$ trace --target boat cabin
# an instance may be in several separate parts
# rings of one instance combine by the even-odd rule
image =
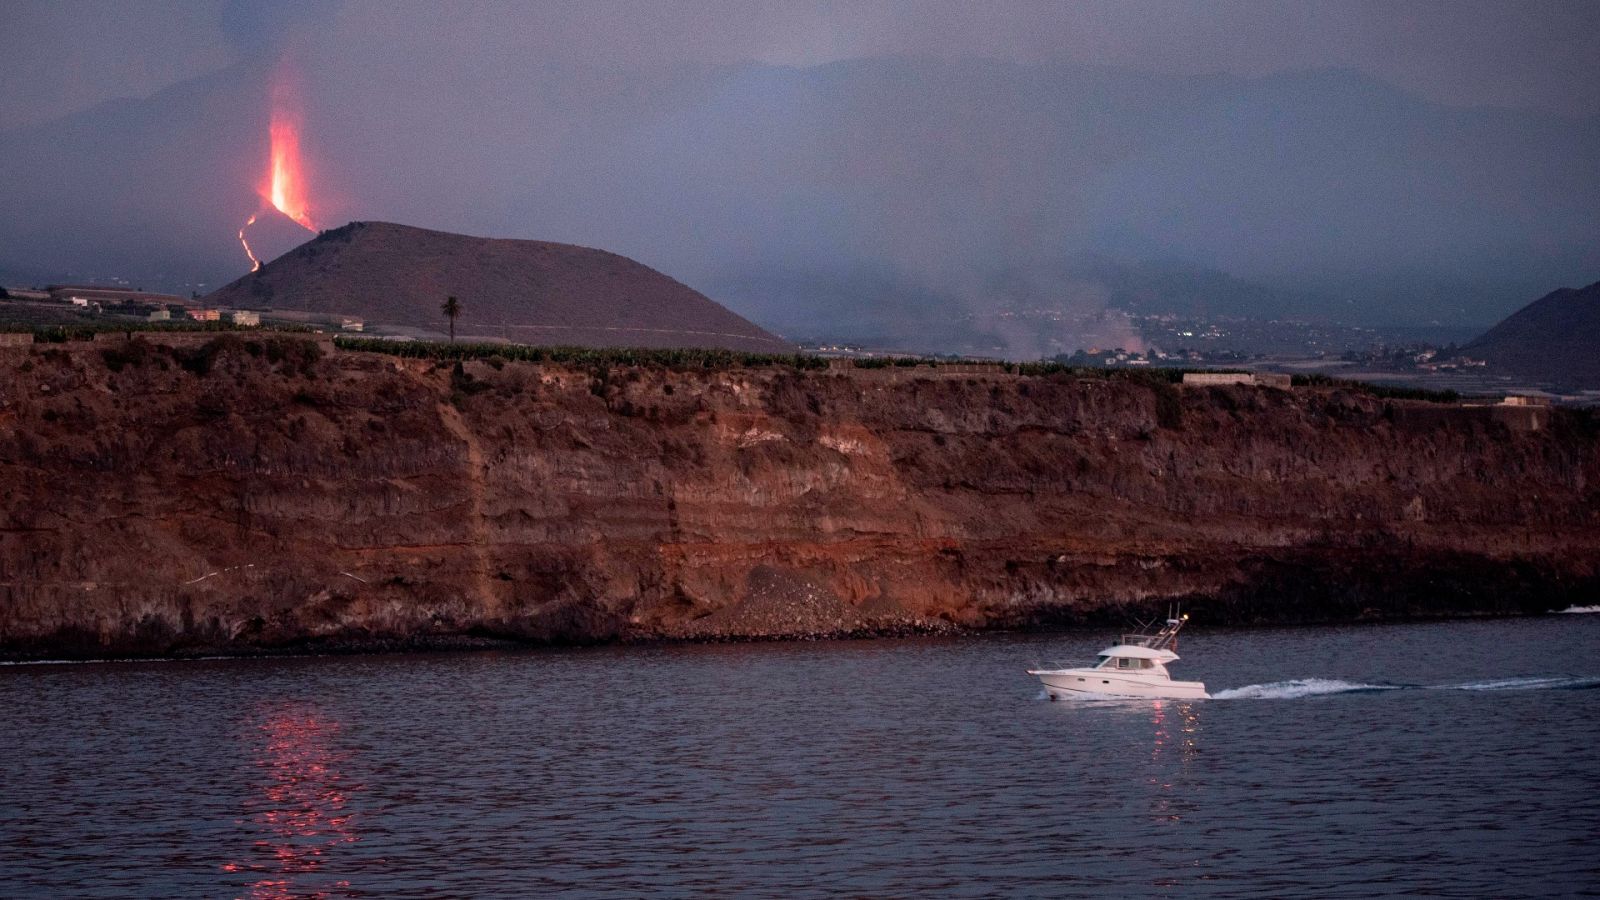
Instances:
[[[1102,655],[1098,664],[1095,668],[1110,668],[1130,670],[1147,669],[1154,667],[1154,661],[1147,659]]]
[[[1164,649],[1158,650],[1147,647],[1129,644],[1121,644],[1100,652],[1095,669],[1112,669],[1128,671],[1164,670],[1164,663],[1177,659],[1176,653]]]

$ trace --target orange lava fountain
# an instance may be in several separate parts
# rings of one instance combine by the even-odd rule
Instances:
[[[279,211],[310,231],[318,231],[309,214],[299,148],[299,124],[285,113],[280,119],[280,110],[275,109],[270,127],[271,145],[271,165],[269,177],[261,192],[264,198]]]
[[[239,240],[252,264],[252,272],[260,270],[261,262],[251,249],[245,236],[245,229],[256,222],[261,213],[272,207],[309,231],[316,232],[318,228],[311,217],[306,190],[305,168],[300,155],[300,135],[301,125],[292,78],[281,68],[272,89],[272,109],[269,127],[270,149],[270,162],[265,180],[257,189],[265,204],[248,218],[239,231]]]

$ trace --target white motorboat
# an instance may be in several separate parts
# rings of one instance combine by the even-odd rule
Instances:
[[[1119,643],[1100,652],[1097,664],[1091,667],[1049,670],[1028,670],[1028,674],[1039,677],[1051,700],[1071,696],[1166,699],[1209,699],[1202,682],[1174,681],[1167,669],[1167,665],[1180,659],[1175,651],[1177,634],[1187,620],[1187,614],[1168,618],[1164,627],[1154,634],[1124,634]]]

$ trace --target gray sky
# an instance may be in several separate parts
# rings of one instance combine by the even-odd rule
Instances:
[[[1600,30],[1600,2],[1573,2],[1200,2],[1193,0],[1090,2],[760,2],[625,2],[559,3],[493,2],[154,0],[8,0],[0,9],[0,49],[8,63],[0,87],[0,129],[44,122],[113,98],[143,96],[178,82],[225,67],[264,45],[307,41],[408,55],[419,65],[446,65],[458,53],[623,66],[748,60],[802,66],[856,57],[922,55],[941,58],[978,57],[1026,62],[1061,61],[1182,74],[1225,73],[1249,75],[1328,67],[1355,68],[1429,99],[1450,104],[1530,107],[1579,115],[1600,114],[1600,56],[1593,41]]]

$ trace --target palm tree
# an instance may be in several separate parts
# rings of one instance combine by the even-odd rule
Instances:
[[[462,311],[462,306],[456,297],[452,295],[447,297],[441,308],[442,313],[449,319],[449,326],[450,340],[453,344],[455,340],[454,330],[455,328],[455,321]]]

